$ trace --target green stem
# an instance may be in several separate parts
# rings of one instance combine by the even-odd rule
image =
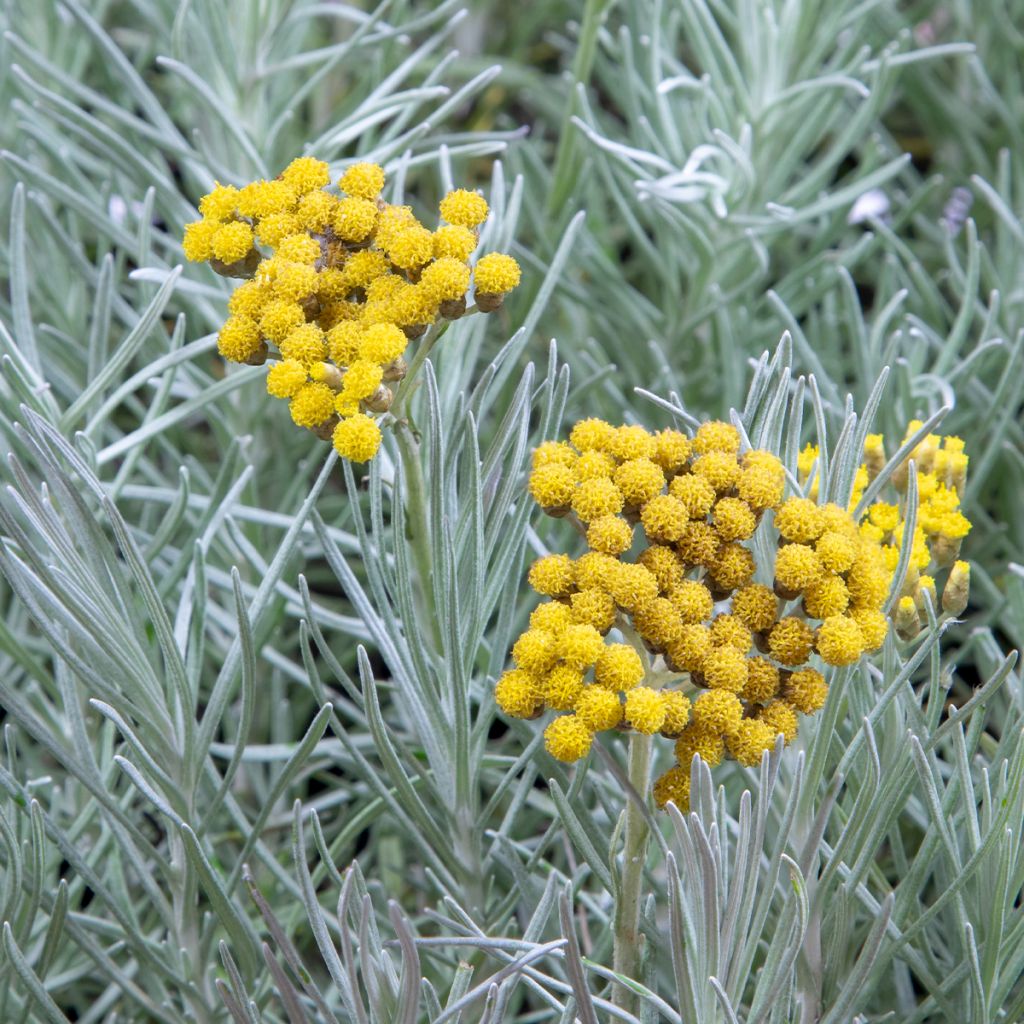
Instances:
[[[440,649],[440,638],[438,617],[430,611],[433,607],[432,578],[433,567],[429,527],[428,500],[420,456],[420,447],[407,421],[402,419],[396,421],[394,433],[399,447],[405,485],[406,530],[407,538],[412,549],[416,568],[417,582],[416,593],[420,603],[421,622],[429,622],[436,651]]]
[[[613,969],[616,974],[636,980],[641,951],[640,919],[643,876],[649,839],[649,829],[641,807],[631,797],[626,808],[623,861],[615,909],[613,957]],[[630,782],[642,800],[646,800],[649,782],[652,736],[634,733],[630,735],[628,775]],[[630,1013],[635,1013],[636,994],[626,986],[618,983],[614,986],[613,1001],[616,1006]]]

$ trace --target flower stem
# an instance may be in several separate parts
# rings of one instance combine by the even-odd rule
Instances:
[[[626,808],[623,863],[616,903],[614,925],[613,966],[615,973],[631,979],[636,979],[641,950],[640,918],[643,875],[649,839],[649,828],[641,809],[632,798]],[[632,732],[630,737],[628,774],[630,783],[644,801],[648,792],[652,736]],[[616,1006],[631,1013],[635,1012],[636,994],[626,986],[617,983],[614,987],[613,1001]]]
[[[405,487],[406,533],[415,560],[417,581],[416,593],[420,604],[421,622],[429,622],[435,645],[439,649],[440,641],[438,616],[432,613],[432,573],[433,569],[426,488],[420,457],[420,447],[407,421],[403,419],[395,422],[395,435],[400,451]]]

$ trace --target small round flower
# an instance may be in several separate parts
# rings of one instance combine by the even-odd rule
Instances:
[[[520,669],[514,669],[505,673],[497,682],[495,688],[495,700],[501,710],[508,716],[521,718],[531,718],[540,710],[542,703],[542,695],[536,677]]]
[[[545,704],[552,709],[558,711],[567,711],[573,708],[584,687],[582,671],[562,663],[558,663],[541,680],[541,690]]]
[[[330,176],[328,164],[309,156],[294,158],[281,174],[281,179],[299,194],[304,194],[328,185],[330,181]]]
[[[691,519],[702,519],[709,514],[715,502],[716,494],[714,487],[701,476],[687,475],[674,476],[669,486],[669,493],[684,504]]]
[[[661,692],[646,686],[637,686],[628,691],[625,698],[624,721],[640,733],[648,735],[658,732],[664,724],[667,712]]]
[[[216,221],[222,221],[230,219],[235,213],[237,206],[238,189],[234,186],[215,183],[213,189],[199,201],[199,211],[203,217]]]
[[[488,205],[484,197],[478,193],[463,189],[458,189],[450,192],[440,201],[439,208],[441,217],[450,224],[464,226],[468,228],[476,227],[484,221],[488,214]]]
[[[824,570],[820,559],[814,549],[805,544],[793,543],[781,547],[776,555],[775,579],[781,590],[790,593],[800,592],[818,583],[824,577]]]
[[[780,684],[780,674],[778,668],[765,658],[757,657],[747,660],[747,679],[743,688],[740,692],[740,697],[749,703],[759,703],[767,701],[774,697],[778,692]]]
[[[775,525],[782,537],[792,542],[803,544],[809,544],[818,538],[824,530],[823,518],[817,504],[808,498],[790,497],[775,512]]]
[[[692,473],[706,480],[713,487],[717,493],[722,494],[729,491],[736,485],[742,473],[734,455],[720,451],[710,451],[695,460],[692,466]]]
[[[616,562],[607,584],[608,591],[619,606],[627,611],[633,612],[658,597],[659,590],[656,578],[642,565]]]
[[[665,483],[664,472],[656,463],[648,459],[640,458],[624,462],[616,469],[613,478],[623,495],[627,506],[642,506],[662,491]]]
[[[623,518],[612,515],[608,515],[592,520],[587,531],[587,542],[593,550],[600,551],[613,555],[620,555],[631,547],[633,539],[633,529]]]
[[[624,504],[622,494],[612,481],[604,479],[592,479],[579,484],[572,496],[572,507],[581,521],[587,523],[602,516],[619,514]]]
[[[572,471],[565,466],[550,464],[539,467],[531,472],[529,479],[529,491],[538,504],[545,509],[569,506],[573,499],[576,488],[576,483]]]
[[[610,593],[613,582],[617,577],[621,568],[621,563],[613,557],[600,552],[587,552],[576,560],[577,585],[580,590],[597,589]]]
[[[727,743],[730,754],[739,763],[747,767],[755,767],[760,764],[764,753],[773,749],[775,742],[775,730],[768,724],[757,719],[745,719],[739,723],[736,729],[728,736]]]
[[[618,694],[601,686],[592,685],[585,687],[577,699],[575,706],[576,716],[592,731],[602,731],[614,728],[622,721],[622,705]]]
[[[633,624],[639,634],[649,645],[658,650],[664,650],[678,638],[683,624],[672,602],[665,598],[657,597],[638,607],[633,613]]]
[[[652,788],[652,796],[658,808],[663,808],[670,802],[674,804],[680,812],[684,813],[688,812],[690,805],[690,771],[689,766],[683,767],[677,765],[670,768],[655,781]]]
[[[689,698],[679,691],[675,690],[662,690],[661,694],[665,710],[665,718],[660,730],[661,735],[670,738],[679,737],[689,720],[691,704]]]
[[[697,698],[692,707],[691,716],[693,724],[701,728],[716,732],[721,735],[728,735],[736,729],[743,717],[743,706],[736,694],[726,689],[717,689],[703,691]]]
[[[411,225],[398,232],[388,242],[386,249],[388,257],[394,265],[406,271],[417,270],[433,258],[433,238],[431,232],[419,225]]]
[[[348,167],[338,182],[339,189],[348,195],[368,200],[375,200],[384,188],[385,176],[383,169],[377,164],[369,162],[359,162]]]
[[[721,499],[715,504],[712,514],[714,525],[721,539],[726,542],[745,540],[752,536],[757,525],[756,518],[748,505],[739,499],[727,497]]]
[[[796,737],[798,729],[798,718],[794,710],[785,702],[776,700],[772,702],[758,712],[757,719],[763,722],[770,727],[775,735],[782,734],[786,744],[791,743]]]
[[[658,494],[645,504],[641,513],[641,522],[648,538],[653,541],[676,542],[681,538],[689,520],[687,508],[681,501],[669,494]]]
[[[849,536],[834,530],[827,530],[820,535],[815,544],[815,550],[826,569],[832,572],[841,573],[848,571],[853,564],[857,551],[857,546],[854,540]]]
[[[718,614],[710,626],[712,643],[716,646],[732,648],[744,654],[749,651],[753,641],[750,629],[737,616],[729,614]]]
[[[551,756],[563,762],[574,762],[582,759],[587,755],[592,744],[593,734],[578,716],[569,714],[556,717],[546,728],[544,734],[546,749]]]
[[[594,665],[595,684],[616,692],[629,690],[638,685],[644,676],[644,669],[639,654],[632,646],[625,644],[610,644],[605,646]]]
[[[748,584],[734,591],[732,598],[732,613],[751,630],[757,632],[765,632],[775,624],[778,614],[778,600],[771,588],[758,584]]]
[[[683,568],[681,560],[675,551],[670,547],[662,545],[652,545],[642,551],[637,561],[646,568],[656,577],[660,590],[667,592],[683,580]]]
[[[228,300],[228,309],[231,314],[246,316],[258,321],[262,313],[263,307],[271,300],[272,290],[268,287],[262,285],[254,280],[249,280],[240,285],[231,295]]]
[[[794,616],[788,616],[779,620],[768,635],[768,644],[770,653],[781,664],[790,666],[799,665],[806,661],[811,651],[814,635],[809,626],[801,619]]]
[[[330,387],[321,382],[310,382],[302,386],[291,399],[289,408],[293,421],[300,427],[315,427],[327,421],[334,413],[335,394]]]
[[[512,659],[518,667],[539,676],[549,671],[558,657],[558,636],[543,630],[529,629],[519,636],[512,648]]]
[[[825,619],[816,634],[815,645],[818,653],[827,664],[836,665],[849,665],[856,661],[865,650],[864,638],[859,626],[853,618],[842,615],[834,615]]]
[[[693,718],[691,710],[691,720],[675,743],[675,755],[680,765],[689,776],[692,759],[696,754],[710,767],[718,766],[724,755],[725,746],[723,732],[717,727],[698,724]]]
[[[884,613],[877,609],[857,607],[851,607],[848,613],[860,627],[864,642],[866,652],[872,652],[880,649],[888,633],[888,620]]]
[[[738,430],[730,424],[722,421],[709,421],[699,427],[693,440],[693,449],[699,456],[711,452],[719,452],[734,455],[738,452],[740,444],[740,436]]]
[[[830,502],[819,506],[819,512],[822,518],[823,532],[836,532],[855,540],[857,536],[857,526],[847,509],[835,503]]]
[[[276,213],[288,211],[295,203],[297,196],[297,189],[283,180],[261,180],[248,184],[239,190],[237,198],[237,210],[243,216],[259,219]]]
[[[331,360],[340,367],[346,367],[362,354],[364,358],[370,358],[362,352],[363,342],[368,330],[356,321],[342,321],[334,326],[327,332],[326,339],[328,346]]]
[[[376,421],[360,412],[341,420],[333,432],[333,446],[340,456],[354,462],[365,462],[374,456],[379,448],[381,440],[381,433]]]
[[[701,671],[705,657],[712,648],[709,630],[705,626],[697,624],[683,625],[677,638],[669,647],[667,652],[668,660],[677,671],[693,673]]]
[[[655,442],[656,446],[653,460],[667,475],[682,472],[685,468],[692,452],[692,444],[689,438],[680,431],[672,429],[665,429],[655,435]]]
[[[283,263],[278,269],[273,282],[273,290],[275,297],[287,301],[298,302],[314,294],[318,286],[318,274],[312,266],[299,263]]]
[[[531,628],[545,630],[556,635],[560,633],[573,622],[572,612],[569,606],[558,601],[548,601],[537,606],[530,615],[529,622]]]
[[[527,580],[533,589],[543,595],[553,597],[563,597],[569,594],[575,583],[575,574],[573,562],[566,554],[552,554],[537,559],[530,568]]]
[[[427,289],[419,284],[402,289],[392,300],[392,320],[401,326],[412,327],[434,323],[438,314],[438,303]]]
[[[609,593],[599,588],[579,589],[570,598],[571,622],[591,625],[601,633],[606,633],[615,622],[616,610],[615,602]]]
[[[211,243],[213,255],[222,262],[230,264],[242,259],[249,253],[253,243],[253,234],[249,225],[241,221],[231,221],[219,227],[213,235]]]
[[[347,242],[362,242],[373,232],[377,222],[378,211],[375,202],[357,197],[348,197],[339,201],[335,206],[332,218],[332,226],[338,237]]]
[[[382,369],[379,364],[363,359],[357,359],[350,364],[344,375],[343,382],[343,396],[348,401],[363,401],[369,399],[380,386],[383,376]]]
[[[703,583],[693,580],[681,579],[668,593],[668,598],[683,624],[695,624],[709,620],[713,612],[714,603],[711,593]]]
[[[521,278],[521,270],[516,260],[510,255],[498,253],[491,253],[480,257],[473,270],[474,291],[483,295],[498,295],[507,293],[517,287]]]
[[[419,281],[433,296],[439,302],[461,299],[469,288],[470,270],[463,262],[451,257],[441,257],[425,267]]]
[[[262,243],[275,249],[285,238],[293,235],[300,231],[301,226],[297,216],[289,212],[279,212],[267,216],[261,219],[256,230],[257,236]]]
[[[849,593],[843,580],[837,575],[827,574],[806,589],[804,596],[804,609],[810,618],[824,619],[845,612],[849,603]]]
[[[725,647],[714,647],[706,654],[702,665],[701,672],[708,688],[712,690],[723,690],[738,694],[747,682],[747,660],[741,652],[730,646]]]
[[[324,334],[319,327],[312,323],[304,323],[291,331],[279,345],[282,356],[286,359],[294,359],[308,366],[318,362],[322,362],[327,356],[327,347]]]
[[[347,289],[359,288],[368,289],[373,282],[383,277],[390,277],[388,260],[382,252],[374,249],[363,249],[350,254],[344,264],[343,271]],[[396,283],[399,278],[395,277]]]
[[[221,227],[217,221],[201,220],[186,224],[184,232],[183,249],[186,259],[192,262],[199,262],[206,261],[212,258],[214,254],[213,245],[213,237]]]
[[[381,323],[372,325],[363,331],[359,344],[359,353],[360,357],[384,366],[401,356],[408,344],[408,339],[400,329],[392,324]]]
[[[308,264],[314,263],[322,255],[320,243],[309,235],[303,232],[299,232],[283,238],[276,247],[275,256],[287,261]]]
[[[225,321],[218,335],[218,351],[225,359],[235,362],[244,362],[257,353],[262,345],[262,335],[256,321],[244,316],[231,316]]]
[[[594,627],[588,624],[573,624],[566,628],[557,639],[557,655],[570,666],[580,669],[584,669],[594,665],[604,648],[604,641],[600,632]]]
[[[616,468],[616,461],[606,453],[593,450],[585,450],[578,458],[575,465],[575,469],[578,479],[582,481],[597,478],[611,479]]]
[[[828,685],[820,672],[811,668],[804,668],[791,674],[784,681],[781,688],[781,697],[796,710],[807,715],[813,714],[823,707],[828,693]]]
[[[724,544],[718,551],[713,561],[709,566],[710,575],[719,590],[732,591],[747,584],[753,576],[756,568],[753,554],[746,548],[738,544]]]
[[[589,418],[576,423],[570,433],[569,442],[581,453],[589,451],[609,451],[617,430],[605,421],[595,418]]]
[[[617,460],[624,461],[641,458],[652,459],[656,451],[656,441],[642,425],[624,425],[615,428],[608,442],[608,450]]]
[[[897,529],[900,521],[900,514],[898,505],[882,502],[876,502],[869,507],[867,515],[869,522],[887,534]]]
[[[336,304],[340,307],[346,303],[346,297],[350,290],[343,271],[336,267],[326,267],[318,271],[317,280],[316,296],[322,307],[326,305]]]
[[[578,456],[571,446],[564,442],[546,441],[535,447],[531,457],[531,464],[533,468],[548,464],[559,464],[573,470],[578,460]]]
[[[861,554],[849,571],[846,578],[846,584],[850,594],[851,603],[862,607],[879,608],[883,605],[888,595],[892,575],[884,568],[874,563]]]
[[[301,226],[308,231],[323,232],[332,220],[338,205],[338,200],[333,196],[321,190],[315,190],[302,197],[297,206],[295,214]]]
[[[305,315],[301,307],[295,302],[288,302],[281,300],[274,300],[267,303],[260,319],[260,328],[264,336],[276,344],[280,344],[291,332],[305,323]]]
[[[433,251],[435,258],[451,257],[462,262],[467,261],[477,246],[477,236],[473,231],[461,225],[446,225],[438,228],[433,234]]]
[[[307,381],[308,376],[307,367],[297,360],[284,359],[269,368],[266,385],[268,394],[274,397],[283,399],[292,397]]]
[[[785,483],[785,474],[778,474],[768,467],[761,465],[753,465],[743,469],[736,484],[738,497],[747,503],[755,513],[775,507],[781,499],[784,491]]]

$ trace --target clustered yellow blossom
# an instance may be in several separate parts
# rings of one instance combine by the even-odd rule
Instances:
[[[829,686],[813,659],[827,666],[849,665],[883,645],[890,623],[884,612],[902,540],[899,506],[874,505],[860,524],[848,508],[785,494],[786,475],[780,460],[768,450],[742,450],[740,433],[727,422],[705,422],[692,437],[675,429],[652,433],[638,425],[616,426],[591,418],[574,425],[567,442],[544,442],[534,452],[529,484],[531,496],[550,516],[573,517],[586,537],[589,550],[577,559],[559,553],[542,557],[529,569],[529,584],[544,598],[511,650],[514,666],[498,680],[495,695],[499,708],[512,717],[534,718],[549,710],[559,713],[544,730],[549,754],[569,763],[587,755],[597,732],[613,729],[660,735],[674,741],[676,763],[653,784],[656,803],[688,807],[691,760],[696,753],[712,767],[728,756],[747,766],[757,765],[780,733],[787,744],[797,736],[799,716],[815,714],[825,703]],[[926,548],[951,529],[953,510],[939,500],[919,518]],[[773,523],[773,564],[759,565],[750,541],[765,523]],[[952,479],[936,483],[934,492],[956,493]],[[805,452],[800,465],[805,477],[816,457]],[[945,533],[929,532],[941,516]]]
[[[860,535],[879,545],[888,571],[895,571],[908,538],[904,516],[909,478],[909,462],[913,459],[917,472],[918,512],[910,543],[909,564],[893,614],[894,626],[901,637],[909,640],[919,632],[927,614],[926,601],[937,614],[941,610],[956,617],[966,609],[969,592],[969,564],[959,559],[961,545],[972,525],[960,509],[960,497],[966,482],[968,459],[960,437],[929,434],[917,444],[891,477],[892,501],[876,500],[866,510],[858,526]],[[887,462],[883,435],[867,435],[863,461],[858,470],[850,507],[852,511],[859,503],[866,488]],[[817,475],[814,470],[819,456],[816,446],[808,445],[800,455],[798,472],[810,495],[817,495]],[[900,447],[922,428],[922,421],[911,421]],[[945,572],[947,576],[939,599],[936,579]]]
[[[408,206],[394,206],[380,199],[385,180],[381,166],[364,162],[348,167],[332,192],[328,164],[310,157],[298,157],[273,181],[258,180],[241,188],[217,184],[199,203],[202,219],[185,226],[183,249],[189,261],[207,261],[221,275],[245,279],[228,300],[229,315],[218,336],[219,353],[228,361],[262,365],[275,348],[278,359],[268,368],[267,392],[288,402],[294,423],[332,441],[340,456],[360,463],[374,457],[382,438],[376,417],[388,411],[393,397],[390,385],[406,376],[405,347],[439,319],[454,320],[467,313],[466,294],[472,288],[477,311],[492,312],[519,282],[520,270],[514,257],[490,252],[470,264],[489,205],[480,194],[461,189],[450,192],[440,203],[441,224],[433,231],[421,224]]]

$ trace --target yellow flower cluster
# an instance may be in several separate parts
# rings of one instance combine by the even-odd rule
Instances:
[[[910,640],[920,629],[928,601],[937,613],[940,605],[935,577],[949,569],[941,600],[941,609],[951,615],[960,615],[966,608],[969,592],[969,565],[958,560],[962,542],[972,527],[960,508],[960,496],[966,483],[968,460],[961,438],[927,434],[891,476],[892,501],[873,501],[858,526],[860,536],[879,546],[887,571],[893,572],[908,541],[905,510],[911,458],[917,467],[918,511],[910,549],[908,569],[893,617],[898,634]],[[850,506],[851,510],[859,503],[865,489],[887,462],[883,435],[869,435],[865,442],[864,460],[859,467]],[[817,478],[810,479],[818,460],[818,448],[809,444],[800,455],[798,470],[802,483],[810,483],[809,493],[817,494]],[[900,446],[922,428],[922,421],[911,421]]]
[[[515,666],[498,681],[494,697],[505,714],[534,719],[547,709],[562,713],[545,728],[546,748],[553,757],[572,762],[587,755],[596,732],[617,728],[674,739],[676,762],[654,785],[655,802],[688,807],[690,764],[695,753],[713,766],[728,755],[743,765],[754,766],[780,733],[788,744],[797,736],[798,716],[813,714],[823,706],[829,689],[822,673],[807,662],[815,655],[827,665],[848,665],[881,647],[889,629],[884,611],[896,564],[889,550],[901,544],[898,516],[881,531],[871,517],[859,525],[847,508],[799,497],[784,498],[786,472],[776,455],[764,450],[742,451],[739,431],[724,421],[704,423],[692,438],[675,429],[652,433],[637,425],[616,427],[595,418],[575,424],[567,442],[545,442],[534,451],[529,493],[549,515],[574,517],[587,538],[588,551],[577,559],[554,553],[535,562],[528,573],[532,588],[545,597],[511,651]],[[759,566],[749,542],[765,522],[777,530],[773,565]],[[616,629],[626,643],[608,637]]]
[[[230,361],[262,365],[274,346],[280,358],[268,369],[267,392],[288,402],[294,423],[332,440],[340,456],[361,463],[376,454],[382,437],[375,416],[388,411],[393,397],[389,385],[405,377],[405,347],[439,319],[455,320],[467,312],[466,295],[472,284],[477,311],[497,310],[505,294],[519,285],[520,268],[512,256],[492,252],[470,264],[489,205],[480,194],[460,189],[447,194],[439,205],[442,222],[433,232],[420,223],[408,206],[394,206],[380,199],[385,180],[383,169],[369,162],[349,166],[332,193],[328,165],[311,157],[299,157],[274,180],[253,182],[241,188],[219,184],[199,202],[202,219],[185,226],[183,249],[189,261],[207,261],[221,275],[246,279],[228,299],[229,316],[219,333],[219,352]]]

